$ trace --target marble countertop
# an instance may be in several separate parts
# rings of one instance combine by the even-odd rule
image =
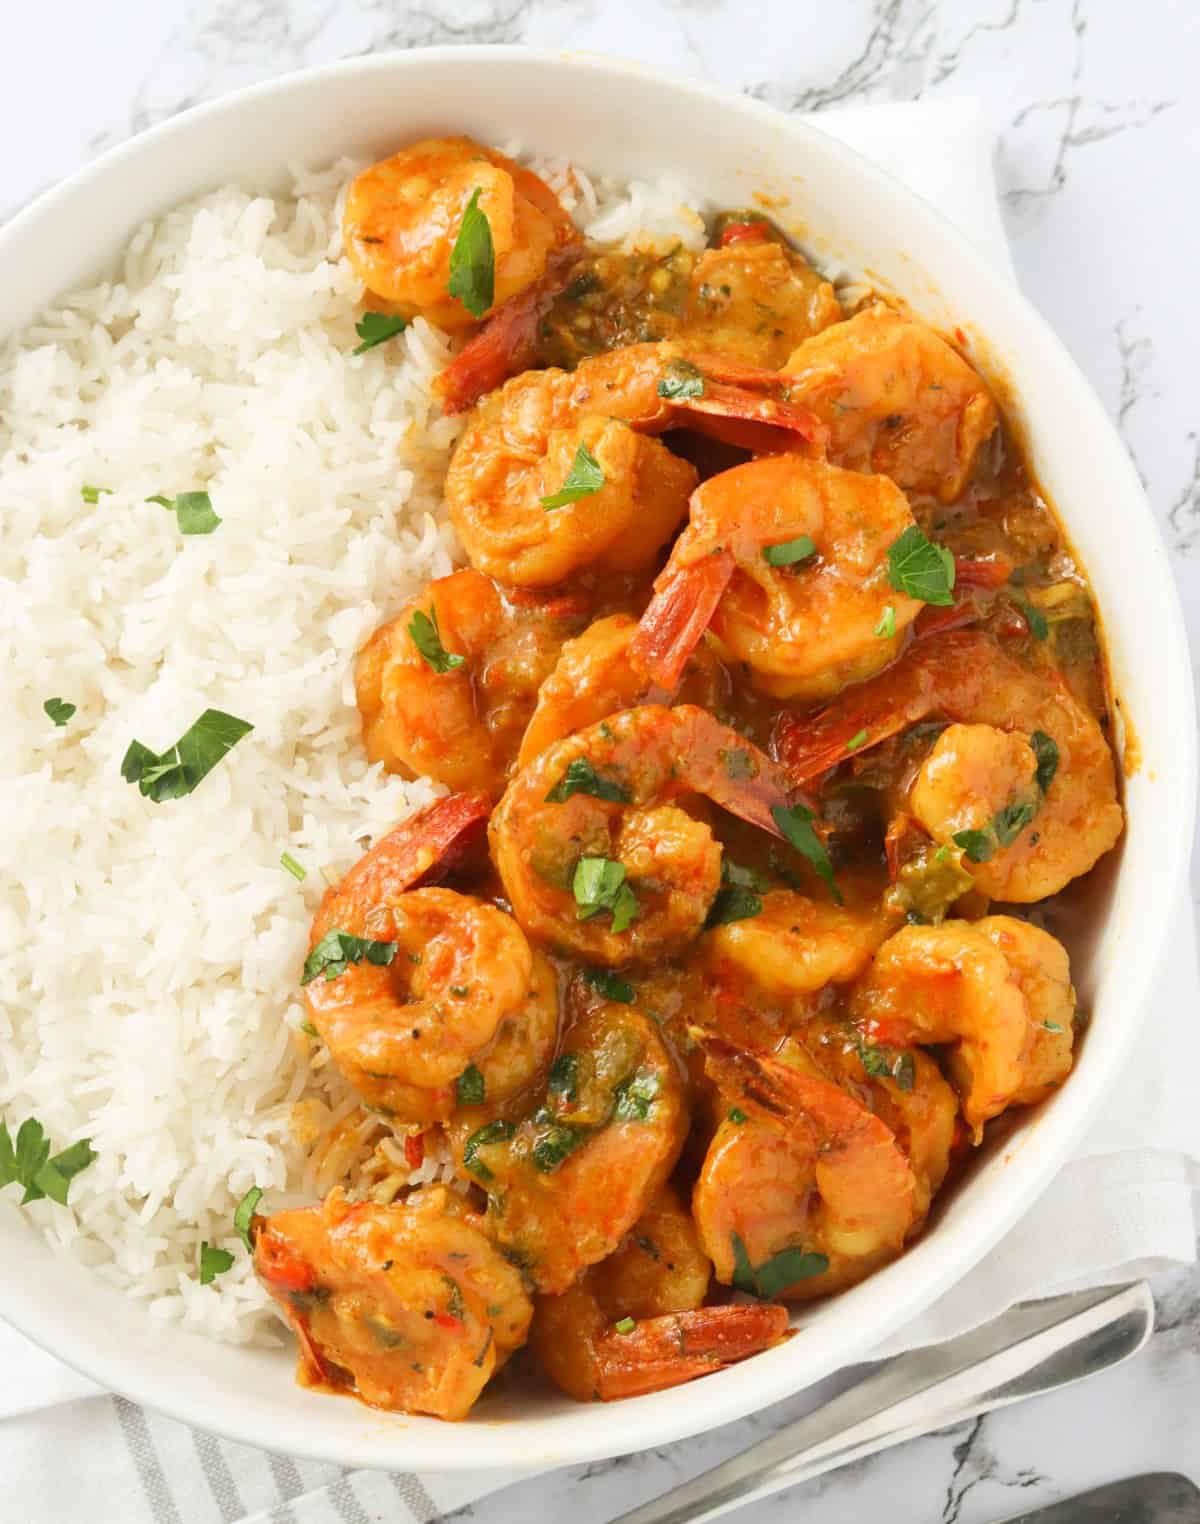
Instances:
[[[1200,656],[1200,416],[1196,412],[1194,358],[1200,351],[1200,308],[1189,296],[1200,254],[1200,97],[1193,82],[1200,57],[1200,8],[1185,0],[845,0],[819,6],[808,0],[502,0],[118,0],[96,8],[50,2],[9,17],[0,64],[0,141],[20,146],[0,163],[0,220],[92,155],[178,110],[271,75],[372,50],[455,42],[522,42],[616,53],[740,89],[786,109],[819,110],[844,104],[970,94],[981,101],[996,131],[1004,218],[1023,289],[1059,332],[1112,413],[1146,484],[1178,577],[1194,652]],[[1177,1469],[1200,1475],[1200,1272],[1160,1287],[1160,1326],[1147,1354],[1092,1383],[914,1442],[740,1513],[748,1524],[804,1508],[825,1524],[859,1524],[885,1516],[896,1524],[982,1524],[1135,1471]],[[727,1455],[820,1399],[818,1390],[707,1437],[526,1482],[466,1509],[484,1524],[520,1524],[532,1514],[597,1524]]]

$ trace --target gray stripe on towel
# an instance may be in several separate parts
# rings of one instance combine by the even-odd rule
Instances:
[[[440,1516],[440,1510],[418,1476],[411,1473],[390,1473],[390,1479],[394,1488],[419,1524],[429,1524]]]
[[[137,1472],[142,1489],[157,1524],[182,1524],[152,1439],[144,1413],[140,1407],[120,1396],[114,1396],[112,1400],[121,1430]]]
[[[245,1517],[246,1510],[231,1472],[218,1440],[210,1434],[199,1430],[191,1430],[193,1443],[208,1486],[225,1524],[234,1524]]]

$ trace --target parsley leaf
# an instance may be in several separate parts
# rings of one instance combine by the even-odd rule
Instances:
[[[515,1129],[512,1123],[503,1119],[497,1119],[480,1128],[469,1137],[463,1150],[463,1167],[481,1181],[487,1183],[494,1179],[492,1171],[478,1155],[480,1149],[496,1143],[509,1141],[514,1135]]]
[[[635,1320],[631,1317],[626,1316],[617,1321],[614,1325],[614,1328],[617,1333],[626,1334],[633,1332],[636,1326]]]
[[[965,829],[955,833],[952,839],[963,851],[965,855],[971,862],[986,863],[994,855],[995,843],[987,831],[976,829]]]
[[[760,894],[770,889],[770,880],[754,869],[742,867],[724,856],[721,867],[722,887],[714,899],[705,922],[707,928],[757,916],[763,909]]]
[[[646,1121],[649,1117],[653,1103],[661,1088],[659,1076],[651,1071],[635,1073],[622,1081],[614,1089],[615,1106],[614,1116],[617,1121]]]
[[[355,325],[355,330],[362,342],[352,350],[352,355],[359,355],[386,341],[400,333],[407,327],[407,320],[399,315],[382,313],[375,311],[366,311]]]
[[[263,1190],[255,1185],[247,1191],[236,1207],[233,1221],[235,1230],[241,1238],[248,1251],[252,1253],[254,1247],[250,1230],[252,1221],[257,1205],[263,1194]]]
[[[807,535],[802,535],[792,540],[765,547],[762,552],[763,558],[770,566],[782,567],[806,560],[816,555],[816,547],[812,539]]]
[[[772,809],[772,817],[786,840],[809,861],[828,888],[835,903],[842,904],[843,898],[835,882],[833,866],[823,843],[813,827],[814,813],[801,803],[790,807],[776,806]]]
[[[484,1074],[472,1063],[456,1079],[456,1099],[458,1104],[464,1106],[479,1105],[484,1103],[486,1096],[486,1086]]]
[[[1044,614],[1032,604],[1023,600],[1017,599],[1013,600],[1025,619],[1031,634],[1037,641],[1042,642],[1047,640],[1049,633],[1049,626]]]
[[[434,672],[443,675],[463,665],[465,661],[464,655],[447,652],[442,642],[438,625],[436,607],[431,604],[430,613],[426,614],[420,610],[415,612],[407,627],[408,634],[424,660]]]
[[[896,633],[896,621],[894,605],[889,604],[884,607],[880,619],[875,627],[873,632],[876,637],[887,639],[894,638]]]
[[[743,1240],[735,1232],[731,1237],[734,1259],[733,1285],[738,1289],[762,1299],[770,1299],[800,1281],[825,1272],[829,1265],[828,1257],[821,1253],[805,1251],[795,1247],[782,1250],[756,1267],[751,1264]]]
[[[535,1113],[534,1122],[545,1129],[536,1136],[531,1151],[532,1162],[540,1173],[548,1174],[556,1171],[571,1154],[587,1140],[590,1129],[557,1121],[544,1108]]]
[[[545,797],[546,802],[563,803],[576,793],[583,793],[605,801],[628,804],[632,802],[632,795],[626,787],[599,774],[586,758],[580,757],[571,762],[558,782]]]
[[[748,1119],[747,1114],[740,1108],[735,1106],[730,1109],[728,1113],[728,1120],[736,1125],[743,1125]]]
[[[84,502],[90,505],[96,505],[101,495],[113,495],[113,489],[86,485],[81,487],[81,496]]]
[[[567,1102],[574,1100],[577,1092],[579,1062],[577,1054],[566,1052],[560,1054],[553,1063],[547,1081],[548,1094],[562,1096]]]
[[[638,914],[638,902],[630,886],[625,882],[626,870],[622,864],[602,857],[581,857],[577,863],[573,877],[572,888],[577,905],[577,919],[588,920],[606,910],[612,914],[612,931],[618,934],[626,930]]]
[[[398,943],[359,938],[333,927],[313,947],[304,963],[300,985],[306,985],[322,973],[328,982],[344,973],[348,964],[365,960],[377,966],[388,966],[393,962],[398,948]]]
[[[756,777],[759,770],[759,764],[751,752],[739,748],[719,749],[718,758],[723,763],[728,779],[736,781]]]
[[[51,1157],[49,1141],[40,1122],[30,1117],[20,1125],[14,1145],[5,1122],[0,1121],[0,1189],[12,1183],[19,1184],[23,1189],[21,1204],[48,1198],[60,1205],[67,1205],[70,1181],[97,1157],[88,1139],[81,1140]]]
[[[608,1000],[615,1003],[632,1004],[635,998],[635,989],[631,984],[610,970],[591,968],[582,969],[582,977]]]
[[[888,575],[891,586],[913,598],[933,605],[948,606],[953,603],[952,593],[955,583],[955,564],[953,555],[947,548],[927,538],[918,526],[911,524],[888,549]]]
[[[460,300],[465,308],[477,319],[482,318],[494,302],[495,258],[492,234],[487,215],[479,208],[480,188],[476,186],[466,206],[449,260],[448,295]]]
[[[1035,730],[1030,737],[1030,744],[1036,759],[1035,782],[1043,795],[1047,792],[1056,774],[1059,763],[1059,749],[1052,737],[1040,730]]]
[[[657,394],[664,399],[675,401],[701,397],[705,394],[705,382],[701,371],[692,363],[683,359],[676,359],[668,364],[664,377],[657,384]]]
[[[542,497],[541,503],[548,512],[563,507],[599,491],[606,484],[602,466],[582,441],[578,446],[571,468],[561,488],[555,493]]]
[[[206,1241],[202,1241],[200,1250],[199,1269],[200,1285],[208,1285],[219,1275],[229,1270],[235,1264],[232,1252],[212,1246]]]
[[[208,708],[201,715],[168,752],[158,755],[136,740],[132,741],[122,761],[121,774],[125,781],[138,784],[141,794],[157,803],[190,794],[235,744],[254,728],[250,723],[220,711]]]
[[[873,1044],[860,1037],[857,1041],[857,1050],[865,1072],[872,1077],[893,1079],[901,1091],[908,1092],[912,1090],[915,1082],[915,1065],[911,1054],[903,1052],[897,1053],[893,1049]]]
[[[64,727],[76,711],[76,706],[57,697],[44,701],[43,710],[56,727]]]
[[[151,502],[175,512],[180,532],[185,535],[211,534],[222,521],[213,510],[209,494],[203,490],[179,494],[174,499],[159,494],[146,498],[145,502]]]
[[[992,819],[992,827],[1000,847],[1009,847],[1024,828],[1032,821],[1037,810],[1037,804],[1030,802],[1018,802],[1001,808]]]

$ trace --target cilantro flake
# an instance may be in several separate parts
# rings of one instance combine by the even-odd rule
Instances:
[[[626,870],[622,864],[602,857],[582,857],[577,863],[573,877],[572,889],[577,905],[577,919],[582,920],[590,919],[606,910],[611,913],[613,932],[618,934],[626,930],[638,914],[639,906],[636,896],[626,881]]]
[[[802,535],[792,540],[765,547],[762,552],[763,558],[769,565],[776,567],[784,567],[810,559],[817,554],[815,543],[808,535]]]
[[[888,549],[888,575],[891,586],[910,597],[933,605],[948,606],[953,603],[952,593],[955,583],[955,564],[953,555],[947,548],[929,539],[917,525],[910,525]]]
[[[476,186],[466,206],[449,260],[448,295],[461,301],[464,307],[477,319],[481,319],[494,302],[495,270],[495,254],[491,228],[486,213],[478,206],[481,190]]]
[[[327,982],[340,976],[350,963],[358,963],[364,960],[378,966],[388,966],[393,962],[399,943],[359,938],[333,927],[313,947],[304,963],[300,985],[305,985],[322,974]]]
[[[56,727],[64,727],[76,712],[76,706],[57,696],[44,701],[43,710]]]
[[[561,488],[555,493],[542,497],[541,501],[544,508],[549,511],[561,508],[599,491],[605,484],[604,472],[599,462],[582,441],[578,446],[569,472]]]
[[[142,795],[157,803],[189,795],[233,747],[254,728],[250,723],[220,711],[208,708],[201,715],[168,752],[158,755],[136,740],[131,742],[122,761],[121,775],[128,783],[137,783]]]
[[[879,638],[890,639],[894,638],[896,633],[896,619],[894,605],[890,604],[884,606],[880,619],[874,629],[874,635]]]
[[[483,1073],[472,1062],[456,1079],[456,1097],[458,1105],[467,1106],[483,1104],[486,1098],[486,1083]]]
[[[668,364],[664,377],[657,384],[657,395],[669,401],[679,401],[702,397],[705,393],[705,381],[702,373],[695,365],[685,359],[675,359]]]
[[[465,664],[465,657],[460,654],[448,652],[443,645],[438,624],[436,608],[431,602],[429,615],[419,609],[415,612],[407,627],[408,634],[428,666],[436,673],[443,675]]]
[[[634,1001],[636,991],[631,984],[612,971],[604,969],[586,968],[582,970],[582,977],[608,1000],[615,1003],[630,1004]]]
[[[206,1241],[202,1241],[200,1249],[199,1266],[199,1279],[201,1285],[208,1285],[219,1275],[228,1271],[235,1264],[232,1252],[212,1246]]]
[[[828,1257],[823,1254],[794,1247],[783,1249],[756,1267],[751,1264],[745,1245],[740,1236],[735,1233],[730,1236],[735,1260],[732,1282],[736,1288],[761,1299],[771,1299],[799,1281],[825,1272],[829,1265]]]
[[[407,320],[399,315],[367,310],[355,325],[356,333],[362,342],[352,350],[352,355],[359,355],[390,339],[403,331],[407,326]]]
[[[254,1247],[251,1234],[251,1224],[258,1204],[263,1194],[262,1188],[255,1186],[250,1188],[240,1200],[235,1211],[233,1221],[235,1230],[243,1242],[248,1252],[252,1253]]]
[[[600,774],[586,758],[580,757],[570,762],[560,780],[545,796],[546,802],[563,803],[574,794],[581,793],[609,802],[628,804],[632,802],[632,795],[626,787]]]
[[[785,839],[810,862],[827,887],[836,904],[843,904],[843,898],[836,884],[833,867],[826,848],[812,825],[814,813],[801,803],[790,807],[776,806],[772,809],[772,817]]]

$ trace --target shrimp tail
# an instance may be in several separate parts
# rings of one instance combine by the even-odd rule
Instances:
[[[544,274],[530,286],[501,305],[481,326],[434,382],[434,389],[442,395],[444,415],[457,415],[469,410],[482,396],[498,387],[510,376],[529,367],[533,362],[541,319],[568,282],[581,252],[581,246],[573,241],[550,253]]]
[[[714,554],[684,567],[667,570],[643,615],[638,631],[630,647],[630,655],[660,687],[672,693],[678,685],[685,668],[707,628],[733,574],[735,561],[727,550],[719,550]]]
[[[772,812],[787,807],[792,797],[782,770],[766,754],[697,706],[681,705],[672,710],[679,755],[686,758],[685,775],[690,786],[733,815],[779,838],[783,836]]]
[[[446,796],[401,823],[377,843],[325,896],[326,901],[350,893],[368,903],[380,903],[407,890],[439,881],[462,864],[482,841],[491,806],[487,795],[480,792],[463,792]],[[313,929],[324,922],[319,911]]]
[[[785,1308],[771,1304],[710,1306],[640,1321],[626,1334],[611,1326],[601,1337],[596,1348],[596,1396],[605,1401],[640,1395],[679,1385],[765,1350],[785,1337],[789,1319]]]

